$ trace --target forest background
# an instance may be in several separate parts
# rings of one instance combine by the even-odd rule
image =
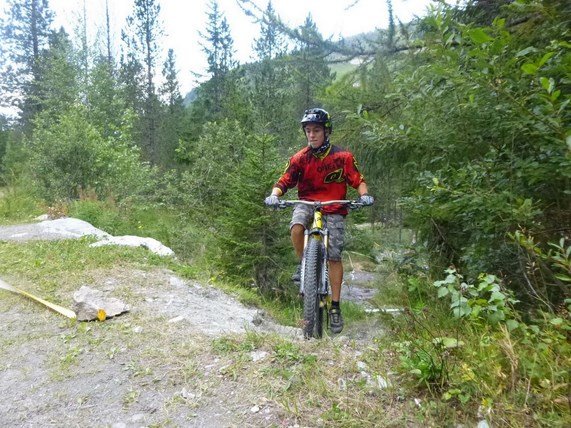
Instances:
[[[110,29],[103,45],[91,46],[86,38],[52,28],[53,16],[47,0],[10,0],[8,17],[2,23],[2,104],[18,110],[17,118],[0,118],[0,182],[4,189],[0,218],[7,223],[29,218],[47,209],[53,215],[77,216],[112,234],[137,234],[154,237],[173,249],[182,260],[220,282],[252,290],[263,298],[287,303],[292,294],[288,278],[295,263],[286,234],[288,214],[268,211],[262,202],[288,159],[304,142],[298,121],[306,107],[321,106],[333,114],[334,142],[353,150],[377,202],[372,210],[354,215],[351,221],[396,226],[413,231],[417,238],[398,265],[400,291],[415,322],[394,329],[401,366],[416,386],[470,413],[501,405],[514,421],[547,424],[569,422],[569,286],[571,282],[571,146],[569,98],[571,62],[569,33],[570,7],[564,0],[470,1],[454,7],[436,0],[426,16],[409,23],[395,21],[388,0],[389,28],[342,41],[324,40],[309,14],[303,25],[291,29],[277,17],[270,2],[263,11],[247,0],[239,0],[245,12],[259,19],[259,33],[255,39],[255,61],[238,64],[227,19],[213,0],[201,31],[209,78],[184,99],[180,92],[173,50],[161,64],[160,0],[137,0],[122,32],[120,57],[114,57]],[[373,236],[354,228],[347,246],[372,255],[378,246]],[[426,326],[451,326],[461,319],[463,332],[440,336]],[[451,352],[460,364],[450,365]]]

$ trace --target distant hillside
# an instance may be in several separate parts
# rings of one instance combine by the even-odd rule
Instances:
[[[360,49],[364,51],[369,51],[374,49],[387,37],[387,30],[383,29],[377,29],[377,30],[348,37],[333,43],[340,46],[343,46],[348,49]],[[357,58],[351,61],[338,61],[344,57],[338,53],[334,53],[329,56],[331,63],[330,68],[339,77],[354,70],[358,65],[359,59]],[[183,104],[188,107],[198,97],[198,88],[194,88],[184,96]],[[411,34],[414,33],[415,25],[411,23],[408,25],[408,30]],[[396,44],[399,44],[399,40],[402,40],[402,35],[399,36],[399,32],[397,29]],[[240,66],[248,70],[251,63],[247,63]]]
[[[187,107],[197,98],[198,94],[198,88],[194,88],[184,96],[183,103],[184,106]]]

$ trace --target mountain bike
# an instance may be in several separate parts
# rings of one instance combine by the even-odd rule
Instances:
[[[329,313],[328,309],[331,301],[329,294],[329,288],[328,265],[327,260],[329,231],[324,225],[321,208],[327,205],[337,204],[346,206],[352,209],[360,208],[364,205],[360,202],[349,200],[334,200],[321,202],[317,201],[291,200],[280,200],[278,208],[285,208],[301,204],[307,205],[314,208],[313,221],[311,227],[305,231],[303,256],[301,262],[301,268],[300,293],[303,297],[303,329],[305,338],[321,338],[323,334],[324,312]],[[327,317],[327,326],[330,321]]]

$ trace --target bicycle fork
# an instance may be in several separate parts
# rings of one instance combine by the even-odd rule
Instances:
[[[323,302],[319,305],[323,306],[326,300],[330,300],[329,291],[329,275],[327,259],[328,261],[328,242],[329,234],[327,228],[323,227],[322,213],[317,210],[314,215],[314,218],[312,226],[310,230],[306,230],[304,236],[304,254],[306,250],[310,236],[314,236],[314,238],[323,241],[323,247],[321,265],[321,279],[319,284],[318,293],[321,297],[327,297],[319,299]],[[305,254],[302,258],[300,288],[300,294],[304,294],[304,282],[305,260]]]

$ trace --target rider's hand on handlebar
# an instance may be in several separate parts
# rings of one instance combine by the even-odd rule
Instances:
[[[275,195],[271,195],[267,197],[266,197],[264,201],[265,205],[269,207],[276,208],[277,208],[280,202],[279,197]]]
[[[357,202],[361,203],[364,206],[369,206],[373,205],[374,201],[374,200],[373,196],[367,194],[363,194],[358,198]]]

